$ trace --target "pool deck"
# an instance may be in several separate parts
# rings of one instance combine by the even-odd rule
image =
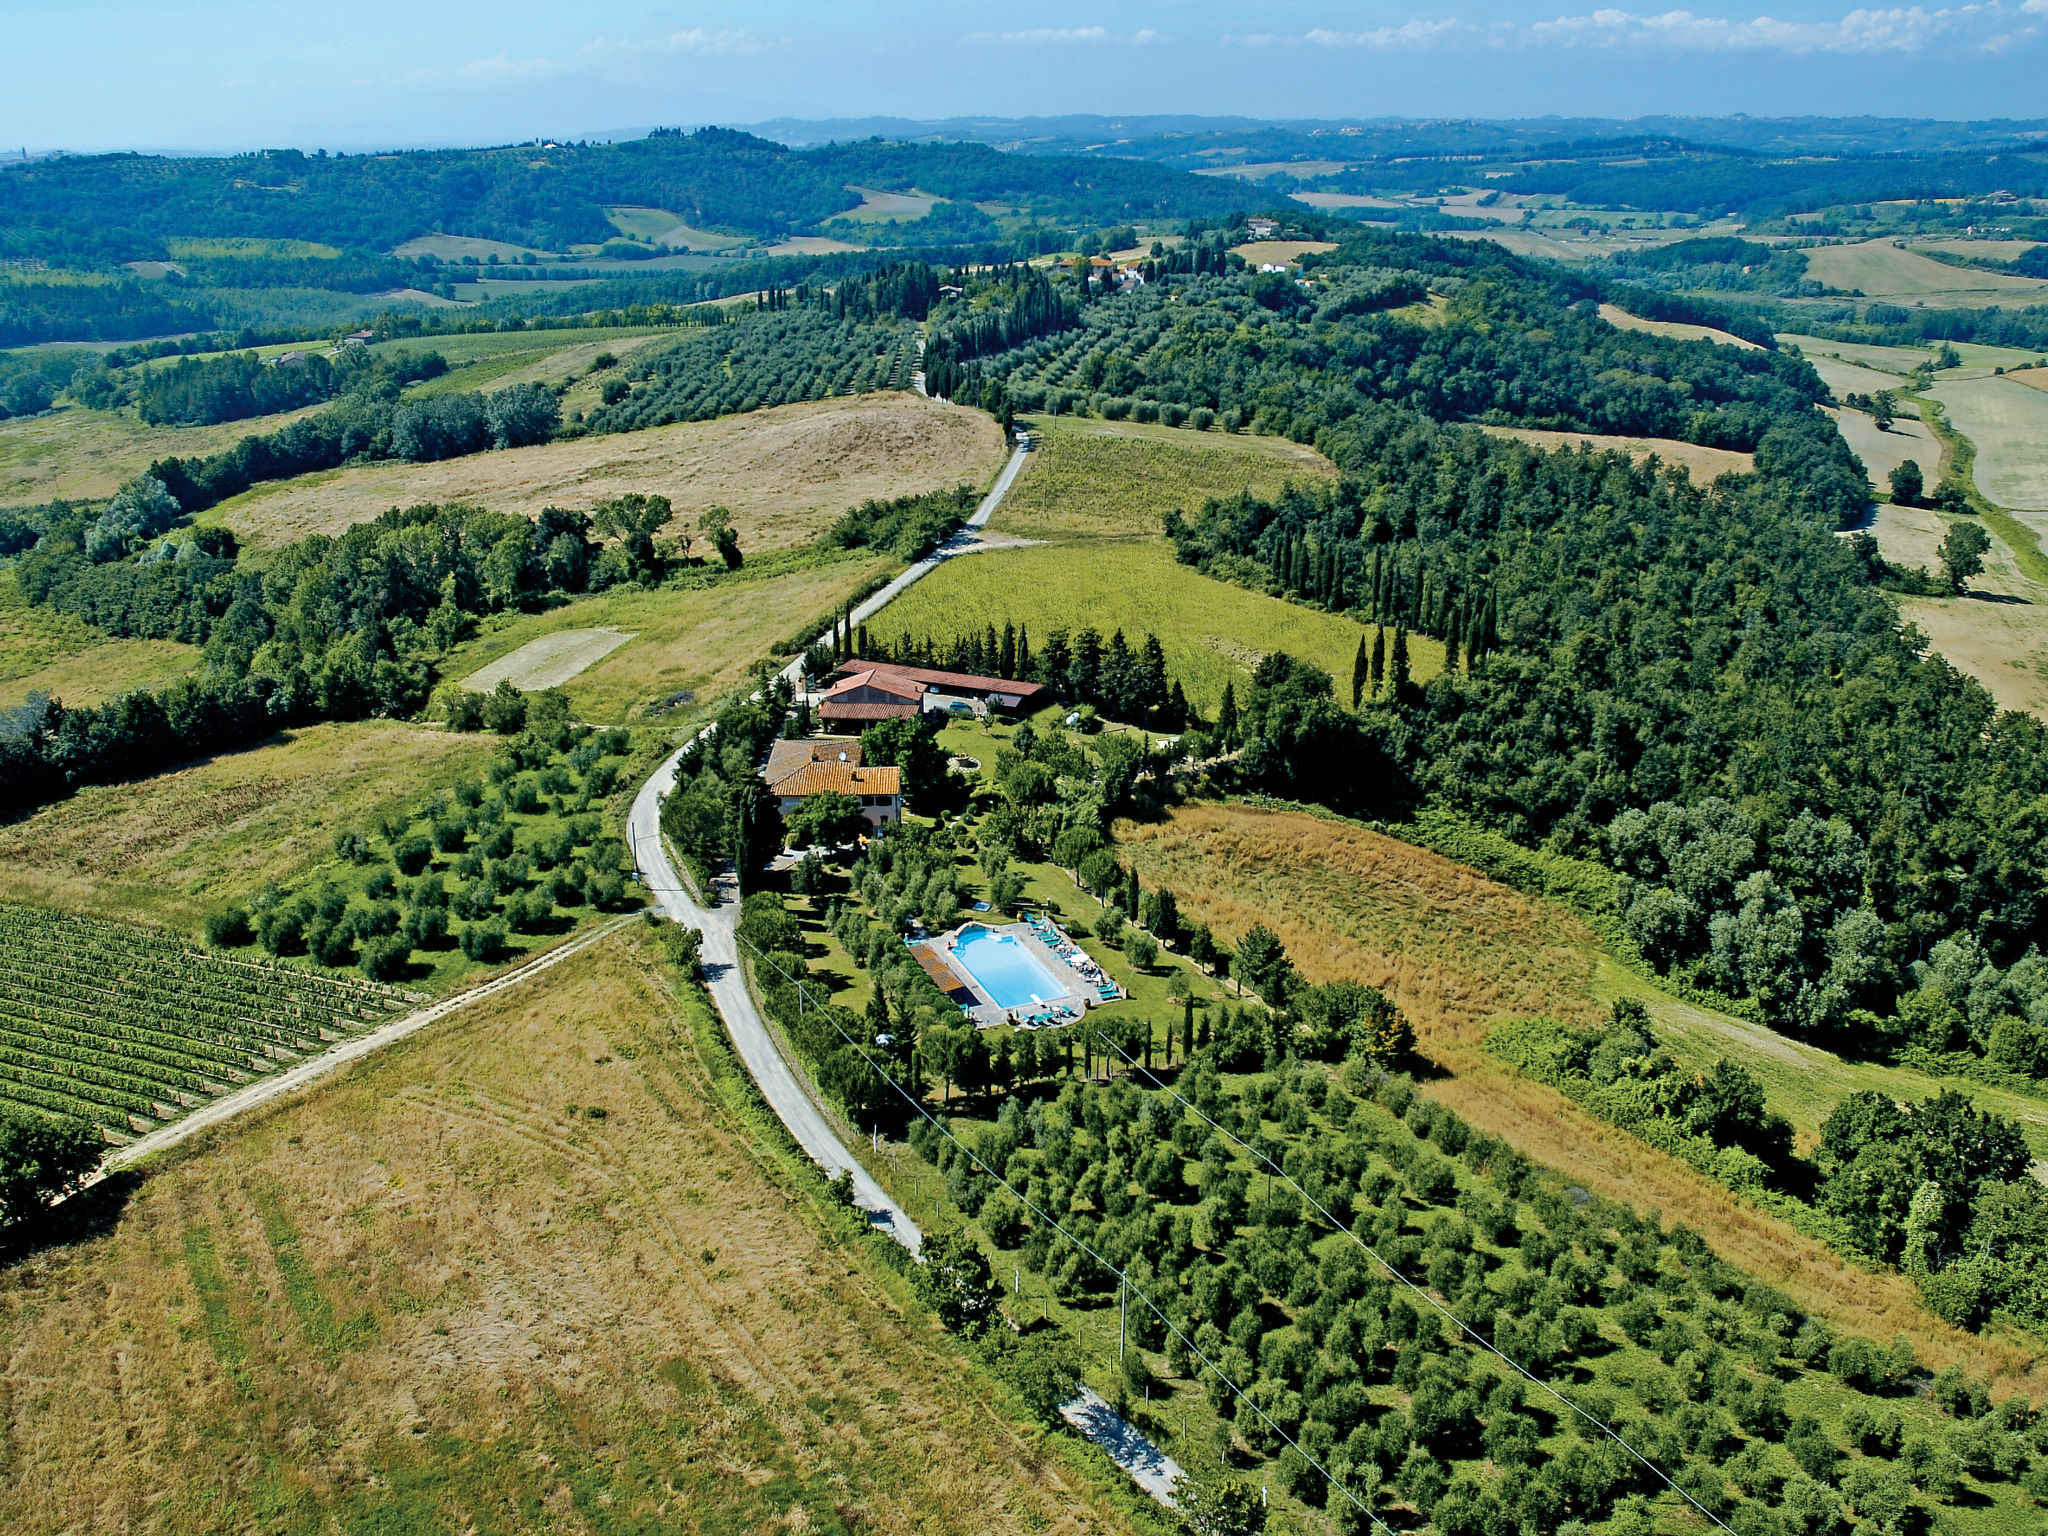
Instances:
[[[907,947],[932,979],[981,1029],[1004,1023],[1024,1028],[1053,1027],[1080,1021],[1087,1009],[1125,996],[1121,988],[1095,965],[1092,959],[1051,920],[1034,914],[1022,923],[999,924],[971,921],[934,937],[910,942]],[[971,968],[955,954],[954,946],[969,927],[1015,938],[1056,982],[1064,983],[1066,991],[1033,1004],[1005,1008],[997,1004]]]

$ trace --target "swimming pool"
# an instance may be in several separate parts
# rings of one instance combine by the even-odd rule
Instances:
[[[972,924],[962,929],[951,957],[971,974],[983,992],[1001,1009],[1018,1008],[1068,995],[1071,986],[1053,976],[1017,938]]]

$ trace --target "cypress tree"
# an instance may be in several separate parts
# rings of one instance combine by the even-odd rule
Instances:
[[[1351,681],[1351,706],[1355,710],[1360,706],[1365,688],[1370,678],[1370,660],[1366,642],[1362,631],[1353,665]]]
[[[1455,673],[1458,668],[1459,652],[1459,635],[1456,626],[1448,626],[1444,640],[1445,650],[1445,659],[1444,670],[1448,673]]]
[[[1233,681],[1227,681],[1217,714],[1216,733],[1220,743],[1226,747],[1234,743],[1238,728],[1238,711]]]
[[[1170,686],[1165,725],[1169,730],[1180,731],[1187,727],[1190,716],[1189,707],[1179,680],[1175,679]]]
[[[1003,678],[1013,678],[1017,676],[1017,656],[1016,631],[1014,625],[1006,619],[1001,638],[997,663]]]
[[[983,642],[983,668],[990,673],[996,673],[1000,665],[1000,647],[998,635],[991,621],[987,624]]]
[[[863,623],[857,627],[855,650],[856,655],[866,657],[870,654],[869,647],[869,637],[867,625]]]
[[[1184,1000],[1184,1008],[1181,1040],[1183,1061],[1193,1054],[1195,1026],[1194,1018],[1195,1006],[1193,996],[1191,992]]]
[[[1028,636],[1028,626],[1020,625],[1018,632],[1014,677],[1021,680],[1030,680],[1032,676],[1032,660]]]
[[[1410,683],[1411,672],[1406,627],[1397,625],[1392,648],[1390,692],[1398,699]]]
[[[1376,625],[1370,665],[1370,686],[1372,694],[1377,697],[1381,690],[1385,676],[1386,643],[1384,626]]]
[[[1376,622],[1383,616],[1382,600],[1383,552],[1376,547],[1372,556],[1369,583],[1369,599],[1370,615]]]

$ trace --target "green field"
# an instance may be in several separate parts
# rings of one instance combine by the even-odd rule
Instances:
[[[606,210],[607,217],[621,233],[641,237],[661,246],[690,251],[713,251],[729,249],[750,243],[745,237],[721,235],[693,228],[678,216],[665,209],[643,207],[615,206]]]
[[[564,685],[578,719],[602,723],[635,719],[677,691],[695,693],[696,705],[673,716],[679,724],[739,684],[750,665],[778,641],[823,620],[852,593],[893,567],[893,561],[861,556],[755,580],[727,581],[703,590],[625,588],[580,599],[541,615],[509,616],[451,654],[441,666],[443,676],[459,680],[533,640],[558,631],[610,627],[634,634],[631,640]]]
[[[926,217],[936,205],[946,199],[919,193],[895,193],[853,186],[850,190],[861,194],[862,202],[852,209],[833,215],[833,218],[858,223],[881,223],[912,222]]]
[[[1284,439],[1079,418],[1039,418],[1022,423],[1039,434],[1039,445],[1013,489],[991,521],[992,531],[1028,538],[1054,540],[1160,536],[1164,514],[1175,507],[1193,513],[1209,497],[1228,497],[1244,491],[1271,497],[1290,479],[1301,482],[1335,480],[1337,468],[1313,450]]]
[[[606,351],[622,359],[649,340],[669,333],[663,328],[602,328],[452,337],[384,344],[379,350],[437,351],[451,364],[447,374],[409,386],[404,393],[408,399],[502,387],[513,383],[538,382],[553,385],[587,372],[595,356]],[[594,386],[565,405],[589,409],[599,403]]]
[[[1176,562],[1164,540],[1001,549],[954,559],[906,591],[869,624],[870,636],[948,639],[957,634],[1012,622],[1027,625],[1036,648],[1054,628],[1095,627],[1105,636],[1119,627],[1134,646],[1148,633],[1159,637],[1170,676],[1180,682],[1191,704],[1205,716],[1215,711],[1226,683],[1235,683],[1241,698],[1253,666],[1266,654],[1283,650],[1329,671],[1346,701],[1356,648],[1373,630],[1352,620],[1216,581]],[[1419,683],[1442,669],[1441,643],[1410,636],[1413,675]]]
[[[332,259],[342,256],[340,248],[332,245],[293,239],[274,239],[255,237],[171,237],[165,243],[173,260],[216,258],[239,259],[288,259],[301,258]]]
[[[407,241],[394,248],[392,254],[401,257],[431,256],[444,260],[458,261],[467,256],[474,256],[480,264],[494,254],[503,262],[516,260],[530,251],[538,257],[549,254],[536,248],[482,238],[436,234],[430,234]]]
[[[30,692],[45,692],[74,706],[97,704],[134,688],[157,686],[189,673],[201,661],[199,648],[170,641],[112,639],[99,629],[67,614],[24,602],[11,572],[0,568],[0,709],[19,705]]]

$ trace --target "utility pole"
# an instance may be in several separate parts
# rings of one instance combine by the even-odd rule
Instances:
[[[1126,1300],[1128,1281],[1120,1281],[1119,1292],[1119,1344],[1118,1357],[1119,1367],[1123,1364],[1126,1345]]]

